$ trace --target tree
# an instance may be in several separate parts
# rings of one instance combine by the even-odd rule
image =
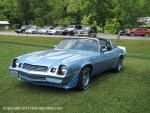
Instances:
[[[24,24],[34,24],[39,26],[52,25],[56,26],[57,25],[61,25],[65,26],[69,24],[77,24],[90,25],[94,25],[102,29],[103,33],[106,28],[107,28],[112,25],[112,23],[116,25],[115,21],[114,23],[114,18],[117,23],[118,23],[120,28],[133,27],[138,26],[137,22],[136,21],[138,17],[145,17],[150,16],[150,1],[148,0],[95,0],[75,0],[77,1],[71,0],[0,0],[0,20],[7,20],[11,23],[11,27],[14,28],[18,26],[20,26]],[[114,29],[118,30],[118,27],[114,27]]]

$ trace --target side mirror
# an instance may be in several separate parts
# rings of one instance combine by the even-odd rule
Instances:
[[[112,50],[112,47],[108,46],[107,49],[108,51]]]
[[[104,54],[107,50],[106,47],[105,49],[101,49],[101,50]]]
[[[100,47],[100,52],[105,53],[107,51],[107,47],[103,46]]]

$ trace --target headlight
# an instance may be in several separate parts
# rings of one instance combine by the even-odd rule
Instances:
[[[64,65],[60,65],[58,71],[59,76],[60,75],[64,75],[66,72],[66,66]]]
[[[14,59],[12,65],[13,68],[15,68],[19,66],[19,62],[18,59]]]

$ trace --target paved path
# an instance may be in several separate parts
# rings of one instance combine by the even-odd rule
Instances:
[[[2,31],[4,32],[0,31],[0,35],[5,35],[18,36],[27,36],[40,37],[63,37],[65,36],[55,35],[47,35],[33,34],[19,34],[15,32],[7,31]]]
[[[124,39],[135,40],[150,40],[150,37],[146,37],[136,36],[120,36],[120,39]],[[96,36],[108,39],[117,39],[118,37],[118,35],[116,34],[110,34],[98,33],[98,35]]]
[[[42,37],[63,37],[61,38],[68,37],[75,37],[73,36],[69,36],[55,35],[46,35],[32,34],[18,34],[14,32],[8,31],[0,31],[0,35],[5,35],[20,36],[27,36]],[[120,36],[120,39],[125,39],[140,40],[150,40],[150,37],[146,37],[134,36]],[[111,39],[117,39],[118,36],[115,34],[110,34],[98,33],[97,36],[102,38]]]

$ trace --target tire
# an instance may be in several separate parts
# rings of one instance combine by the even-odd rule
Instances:
[[[85,90],[88,89],[91,75],[91,68],[87,66],[83,68],[80,73],[77,86],[77,89],[81,90]]]
[[[91,32],[90,36],[91,38],[95,38],[96,36],[97,35],[93,33],[93,35]]]
[[[130,36],[135,36],[134,33],[131,33]]]
[[[72,31],[68,34],[70,34],[70,36],[74,36],[74,32]]]
[[[59,33],[60,32],[56,31],[55,35],[59,35]]]
[[[26,31],[22,31],[23,35],[25,32]]]
[[[120,58],[118,59],[116,67],[112,70],[115,72],[120,72],[122,68],[123,57],[122,59],[122,57],[118,57]]]
[[[122,33],[123,36],[126,36],[126,33]]]

